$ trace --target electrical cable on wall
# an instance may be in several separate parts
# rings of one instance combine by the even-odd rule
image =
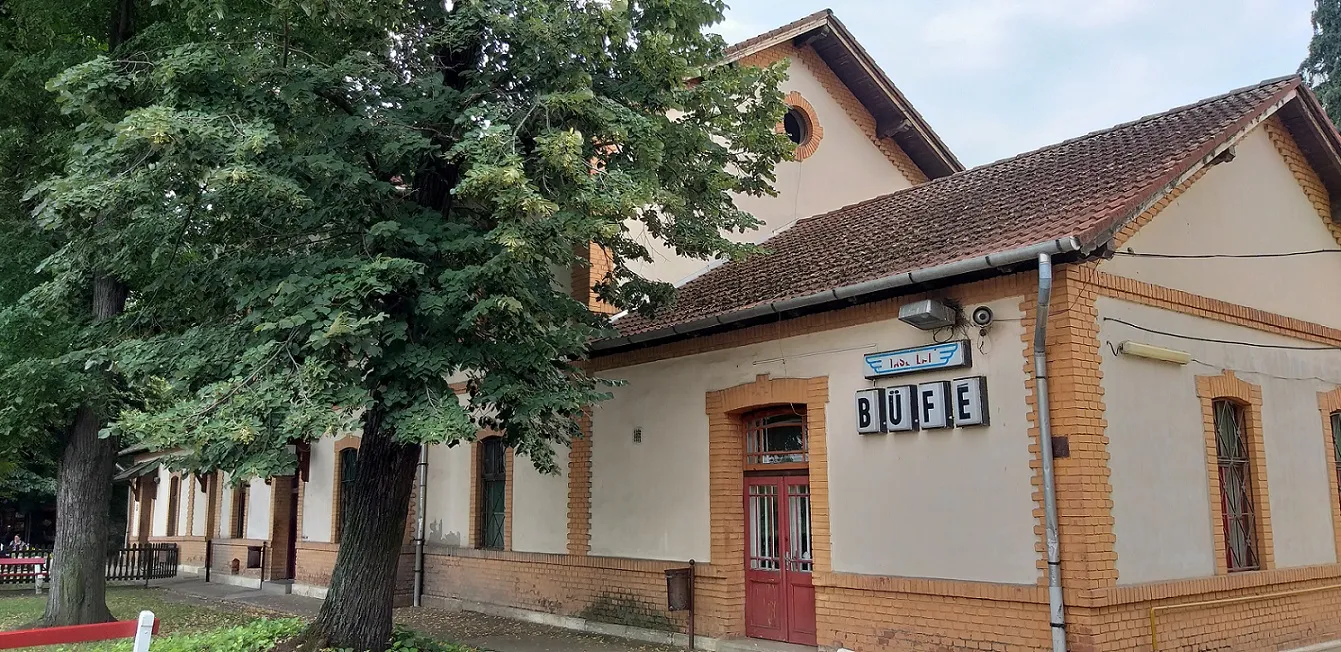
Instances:
[[[1335,346],[1322,346],[1318,347],[1270,344],[1202,337],[1169,332],[1142,326],[1117,318],[1103,316],[1102,321],[1122,324],[1135,329],[1149,333],[1187,340],[1270,349],[1300,350],[1307,351],[1339,351],[1341,347]]]
[[[1129,249],[1125,250],[1113,251],[1114,255],[1140,258],[1193,260],[1204,259],[1264,259],[1308,256],[1322,254],[1341,254],[1341,249],[1325,249],[1288,252],[1265,253],[1225,254],[1172,254],[1145,252],[1138,252]]]

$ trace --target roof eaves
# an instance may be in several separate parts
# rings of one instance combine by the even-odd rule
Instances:
[[[953,153],[925,119],[907,99],[864,47],[836,16],[830,14],[828,23],[848,48],[867,70],[871,76],[898,108],[902,112],[908,117],[909,122],[936,151],[953,173],[967,169]]]
[[[1301,82],[1297,76],[1290,76],[1264,81],[1196,104],[1203,105],[1217,99],[1253,88],[1275,83],[1294,78],[1291,82],[1260,104],[1258,110],[1248,113],[1197,150],[1183,158],[1182,163],[1165,175],[1147,185],[1147,189],[1126,205],[1116,208],[1087,231],[1079,235],[1085,251],[1091,251],[1107,245],[1116,232],[1127,223],[1152,207],[1166,195],[1207,166],[1211,165],[1224,152],[1233,147],[1252,130],[1268,119],[1298,95],[1297,90]],[[1189,105],[1137,120],[1133,122],[1153,119],[1180,111],[1196,105]],[[1117,129],[1134,123],[1125,123],[1112,129]]]
[[[1014,249],[956,261],[917,270],[903,272],[880,278],[791,298],[757,304],[679,324],[674,324],[655,330],[594,342],[590,348],[594,353],[636,345],[645,345],[765,316],[837,303],[845,303],[870,295],[894,289],[955,278],[973,273],[1000,269],[1036,260],[1040,254],[1059,255],[1081,251],[1081,244],[1075,236],[1046,241]]]

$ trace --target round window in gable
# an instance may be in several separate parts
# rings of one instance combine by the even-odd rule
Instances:
[[[781,123],[776,128],[780,133],[785,133],[789,140],[796,145],[793,155],[794,161],[803,161],[815,153],[823,136],[823,128],[820,124],[813,106],[799,92],[793,91],[785,96],[784,100],[788,108]]]
[[[812,129],[809,118],[802,109],[794,106],[787,111],[784,117],[784,130],[788,137],[794,144],[803,145],[809,140]]]

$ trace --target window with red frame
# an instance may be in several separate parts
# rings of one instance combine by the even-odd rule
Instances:
[[[745,468],[760,469],[805,468],[808,464],[807,432],[804,408],[797,406],[786,406],[757,411],[746,415],[744,419],[745,431]]]
[[[1223,534],[1225,541],[1227,569],[1234,572],[1259,569],[1258,544],[1256,530],[1256,517],[1251,485],[1251,466],[1249,449],[1245,434],[1245,415],[1242,407],[1232,401],[1220,399],[1213,402],[1217,458],[1221,497]]]

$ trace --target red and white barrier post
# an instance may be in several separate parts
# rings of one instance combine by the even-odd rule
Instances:
[[[155,629],[156,623],[155,615],[151,611],[145,610],[139,614],[137,627],[132,650],[134,652],[150,652],[151,637]]]

